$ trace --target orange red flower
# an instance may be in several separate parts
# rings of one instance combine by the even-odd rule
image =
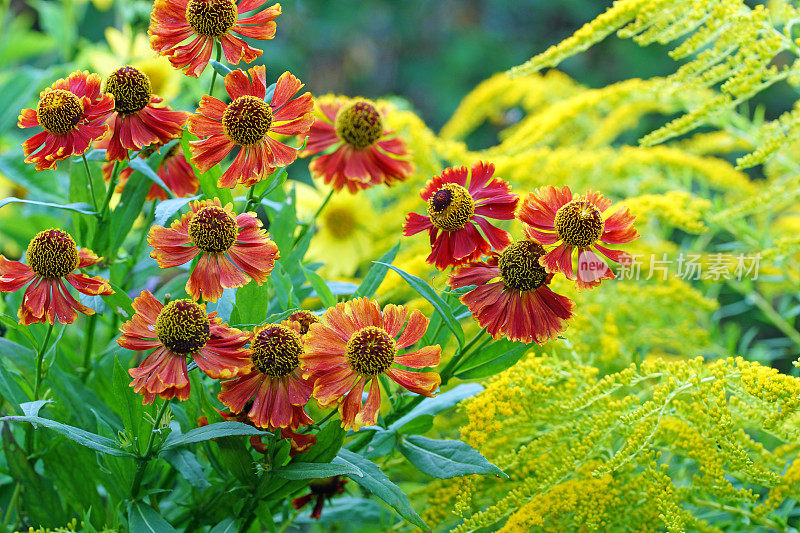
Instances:
[[[421,198],[427,202],[427,216],[411,213],[407,214],[403,229],[404,235],[409,236],[428,230],[432,249],[426,261],[441,270],[479,259],[493,250],[502,250],[512,241],[509,233],[491,224],[486,218],[502,220],[513,219],[518,200],[517,195],[510,192],[509,184],[500,178],[492,178],[495,167],[491,163],[479,161],[473,164],[470,173],[466,167],[447,168],[439,175],[429,180],[420,193]]]
[[[273,39],[276,29],[275,18],[281,14],[281,5],[277,3],[248,17],[244,15],[259,8],[267,2],[263,0],[241,0],[238,4],[233,0],[156,0],[153,5],[148,32],[152,49],[161,55],[168,57],[173,67],[183,70],[188,76],[197,77],[202,73],[209,62],[214,42],[219,40],[227,62],[237,65],[240,60],[250,63],[263,54],[261,50],[252,47],[239,37],[244,37],[262,40]]]
[[[583,196],[574,197],[568,186],[558,189],[551,185],[536,189],[526,197],[517,217],[526,225],[525,230],[529,237],[544,245],[559,244],[541,257],[540,261],[548,272],[562,272],[568,279],[577,280],[578,289],[592,288],[600,284],[603,279],[613,279],[615,276],[603,259],[593,252],[592,247],[614,262],[626,263],[631,260],[630,255],[623,251],[607,248],[606,245],[623,244],[634,240],[640,236],[633,226],[635,218],[625,206],[610,214],[606,214],[612,202],[601,194],[590,190]],[[573,264],[573,252],[577,249],[577,276]]]
[[[156,172],[174,195],[179,198],[193,195],[198,191],[199,182],[191,166],[180,149],[180,145],[175,144],[163,158]],[[169,198],[168,194],[160,185],[153,183],[147,195],[146,200],[165,200]],[[119,174],[116,192],[121,193],[134,170],[130,167],[126,167]],[[110,181],[113,172],[114,162],[107,162],[102,167],[102,176],[106,182]],[[138,157],[146,158],[153,152],[147,148]]]
[[[343,427],[357,430],[363,426],[374,425],[377,421],[381,400],[379,375],[384,375],[408,390],[426,396],[433,396],[442,381],[436,372],[409,371],[394,365],[401,365],[414,369],[438,366],[442,352],[439,346],[425,346],[403,354],[399,353],[408,349],[423,337],[429,322],[417,309],[409,313],[408,307],[389,304],[382,309],[377,301],[366,298],[359,298],[330,307],[318,323],[311,324],[305,339],[305,349],[300,358],[303,375],[314,380],[313,396],[321,406],[326,407],[338,402]],[[362,403],[362,394],[370,382],[366,403]]]
[[[318,99],[316,118],[309,132],[307,142],[301,156],[305,157],[333,150],[312,160],[308,168],[314,177],[320,178],[337,190],[341,190],[346,187],[352,193],[380,184],[390,185],[395,181],[403,181],[414,171],[405,142],[388,129],[385,124],[386,109],[366,99],[353,99],[325,96]]]
[[[485,328],[496,340],[504,336],[513,341],[543,343],[558,336],[566,327],[566,321],[574,315],[575,305],[573,301],[552,291],[548,286],[553,277],[553,273],[547,273],[538,261],[545,253],[544,248],[535,241],[526,239],[512,243],[499,254],[494,254],[485,261],[473,262],[458,268],[451,274],[448,284],[454,288],[478,285],[474,289],[459,298],[469,309],[480,326]]]
[[[96,142],[95,147],[106,150],[106,159],[110,161],[120,161],[128,159],[128,150],[139,150],[153,143],[164,144],[182,135],[182,129],[185,124],[189,114],[183,111],[173,111],[168,105],[161,105],[162,99],[151,93],[151,86],[149,78],[135,67],[125,66],[117,69],[106,77],[104,92],[114,95],[114,110],[109,119],[110,130],[106,136]]]
[[[299,369],[299,358],[303,351],[303,342],[300,332],[300,325],[294,321],[286,324],[269,324],[255,328],[249,351],[254,371],[249,375],[222,383],[222,389],[217,398],[234,413],[241,413],[250,402],[247,417],[258,427],[269,429],[286,428],[294,431],[313,422],[304,409],[311,395],[312,385],[307,379],[301,376]]]
[[[92,142],[107,133],[108,127],[105,123],[114,108],[114,96],[101,93],[101,78],[96,74],[90,74],[85,70],[71,73],[66,79],[59,79],[48,88],[42,91],[36,109],[23,109],[18,118],[18,127],[23,128],[40,127],[44,130],[22,143],[26,163],[34,163],[36,170],[55,169],[57,162],[75,155],[82,155],[88,150]]]
[[[148,291],[143,291],[133,302],[134,316],[120,327],[122,334],[116,342],[124,348],[138,351],[153,350],[138,367],[129,370],[135,392],[144,396],[143,404],[153,403],[156,396],[166,399],[177,397],[181,402],[189,398],[190,389],[187,368],[187,358],[191,357],[200,369],[214,379],[225,379],[249,373],[251,369],[250,357],[244,346],[249,341],[250,334],[228,326],[214,313],[207,313],[204,305],[196,303],[189,299],[175,300],[163,305]]]
[[[204,173],[238,147],[239,151],[230,166],[218,180],[218,187],[234,188],[237,181],[248,187],[266,178],[279,167],[290,165],[297,158],[297,149],[286,145],[276,139],[278,135],[301,135],[307,132],[313,120],[313,100],[309,92],[294,98],[304,85],[289,72],[284,72],[277,81],[270,103],[264,101],[266,94],[266,75],[264,66],[257,66],[247,70],[252,80],[241,70],[233,71],[225,77],[225,87],[232,100],[229,105],[211,96],[204,95],[195,114],[190,117],[188,128],[191,133],[204,139],[191,142],[192,162]]]
[[[155,249],[150,254],[162,269],[182,265],[200,255],[200,259],[194,268],[186,284],[186,292],[196,300],[201,298],[208,301],[215,301],[223,294],[223,289],[241,287],[254,280],[260,285],[267,280],[279,255],[278,248],[263,229],[261,221],[251,211],[234,216],[231,203],[223,207],[219,199],[197,201],[190,203],[191,211],[172,223],[169,229],[155,224],[149,231],[148,244]]]
[[[91,295],[110,295],[114,293],[108,281],[98,276],[92,277],[74,270],[97,264],[102,259],[86,248],[78,249],[72,237],[67,233],[58,229],[50,229],[38,233],[29,243],[26,255],[27,265],[17,261],[10,261],[0,254],[0,292],[13,292],[28,285],[17,313],[20,324],[27,325],[47,322],[53,325],[57,319],[62,325],[76,321],[78,311],[87,315],[95,314],[94,310],[78,302],[70,293],[64,283],[65,280],[80,293]]]

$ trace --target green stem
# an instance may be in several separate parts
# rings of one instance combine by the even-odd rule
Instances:
[[[338,412],[338,408],[334,408],[318,422],[316,422],[299,431],[302,434],[310,432],[312,429],[320,427],[320,426]]]
[[[334,192],[334,189],[331,190],[323,202],[317,210],[314,215],[310,222],[304,225],[300,233],[296,239],[294,244],[295,246],[304,238],[308,231],[311,225],[319,216],[323,210],[329,202]]]
[[[44,356],[47,350],[54,326],[54,324],[50,324],[48,328],[44,339],[38,350],[36,362],[36,371],[34,385],[34,396],[33,400],[35,401],[40,399],[40,392],[43,370],[43,364]],[[35,437],[33,429],[26,433],[26,450],[29,455],[34,452]]]
[[[112,171],[112,175],[105,195],[99,216],[98,226],[104,221],[108,212],[110,201],[114,193],[117,183],[119,174],[122,166],[119,161],[115,161]]]
[[[746,509],[722,504],[712,501],[693,498],[693,503],[726,512],[731,514],[735,514],[747,517],[752,523],[761,525],[770,529],[778,531],[787,531],[787,527],[776,522],[764,516],[759,516],[751,512]]]
[[[245,204],[244,212],[247,212],[251,210],[255,203],[255,194],[254,190],[256,185],[252,185],[254,186],[251,186],[248,192],[246,206]]]
[[[475,345],[486,332],[485,329],[481,329],[459,352],[452,357],[440,374],[442,381],[441,385],[443,386],[447,383],[454,373],[458,366],[470,352]]]
[[[93,206],[96,213],[98,207],[91,173],[86,156],[82,153],[82,157],[84,164],[85,168],[91,197]]]
[[[736,281],[730,281],[729,284],[742,295],[750,298],[753,302],[770,320],[776,327],[798,346],[800,346],[800,333],[793,325],[783,318],[761,294],[755,290],[748,290],[743,283]]]
[[[138,458],[138,462],[137,467],[132,485],[131,496],[134,500],[139,492],[146,467],[153,455],[153,448],[158,427],[169,405],[170,400],[165,400],[161,407],[160,407],[153,425],[153,429],[150,434],[144,454]]]
[[[208,95],[213,96],[213,92],[217,75],[218,75],[216,69],[213,69],[213,73],[210,87]],[[220,63],[221,55],[221,46],[219,40],[215,40],[216,52],[216,61]]]
[[[34,401],[40,399],[39,396],[43,370],[43,361],[45,353],[47,350],[49,342],[55,324],[50,324],[48,328],[43,342],[37,355],[36,372],[34,386]]]
[[[87,318],[87,333],[82,366],[80,374],[81,381],[85,383],[92,369],[92,363],[91,359],[98,314],[93,314]]]
[[[11,514],[14,509],[17,505],[20,496],[21,488],[21,484],[16,482],[15,487],[3,520],[3,528],[7,527],[10,520]]]
[[[278,533],[285,533],[289,527],[293,524],[294,520],[299,516],[300,510],[295,510],[291,517],[287,520],[277,532]]]

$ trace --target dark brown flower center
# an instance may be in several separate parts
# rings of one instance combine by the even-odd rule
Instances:
[[[264,374],[271,377],[284,377],[293,372],[299,366],[299,357],[303,352],[302,340],[299,334],[291,328],[277,324],[267,326],[257,333],[251,344],[251,357],[254,367]]]
[[[228,250],[234,243],[238,234],[238,226],[232,214],[223,208],[216,206],[209,206],[203,208],[194,215],[189,223],[188,232],[193,244],[203,251],[211,253],[220,253]]]
[[[76,243],[70,235],[60,229],[50,229],[38,233],[29,243],[26,255],[26,259],[29,266],[35,273],[42,277],[51,279],[63,277],[77,268],[79,259]]]
[[[196,352],[204,346],[210,338],[210,323],[204,308],[200,305],[187,298],[170,302],[161,310],[156,321],[156,334],[163,345],[173,352],[186,355]]]
[[[574,247],[588,247],[602,235],[604,224],[601,213],[593,204],[586,200],[575,200],[559,208],[556,214],[554,225],[561,239],[567,244]]]
[[[187,5],[186,12],[186,20],[196,33],[201,36],[218,38],[224,35],[235,25],[238,16],[236,4],[231,0],[190,0]]]
[[[466,188],[454,183],[447,183],[441,187],[429,198],[427,209],[432,223],[438,228],[448,231],[455,231],[463,228],[474,213],[475,206],[474,201]]]
[[[396,343],[383,329],[373,326],[369,326],[361,329],[352,335],[347,344],[346,359],[351,368],[358,373],[365,376],[374,376],[387,370],[393,362],[396,354]]]
[[[364,149],[374,144],[382,137],[384,128],[381,114],[372,103],[364,100],[357,100],[341,108],[336,116],[335,129],[337,136],[356,149]]]
[[[546,253],[544,249],[540,244],[530,240],[521,240],[511,244],[503,251],[498,264],[500,272],[506,286],[522,292],[534,290],[545,284],[547,277],[544,267],[539,264],[539,258]]]
[[[51,133],[56,134],[63,134],[69,131],[78,124],[83,116],[84,109],[81,101],[76,95],[69,91],[60,89],[47,90],[40,98],[37,108],[37,117],[42,128]]]
[[[113,95],[115,100],[115,110],[119,113],[124,115],[135,113],[145,108],[150,101],[151,93],[151,86],[149,78],[143,73],[134,67],[128,66],[124,66],[109,74],[105,81],[105,92]]]
[[[315,314],[309,311],[305,310],[301,310],[291,314],[288,318],[288,320],[298,322],[300,325],[300,331],[301,335],[305,335],[308,331],[311,324],[320,323],[319,317]]]
[[[269,130],[273,117],[271,106],[255,96],[245,95],[234,100],[227,108],[222,117],[223,128],[228,137],[236,143],[243,146],[251,145],[262,140]]]

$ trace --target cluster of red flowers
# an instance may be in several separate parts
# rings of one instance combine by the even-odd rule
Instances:
[[[140,366],[130,370],[134,391],[144,395],[145,404],[156,398],[187,400],[190,389],[186,359],[191,357],[200,369],[213,379],[224,379],[218,398],[240,420],[246,420],[258,427],[281,430],[284,437],[296,438],[298,429],[313,422],[304,407],[312,397],[323,407],[338,405],[343,427],[355,429],[376,424],[381,402],[380,376],[386,376],[407,390],[427,396],[433,396],[441,381],[438,373],[412,371],[395,365],[416,369],[438,366],[441,354],[439,345],[413,348],[425,334],[429,320],[418,311],[391,304],[381,308],[377,301],[361,298],[337,304],[319,317],[307,311],[296,312],[279,324],[264,324],[249,332],[230,327],[200,304],[188,299],[171,301],[164,306],[147,290],[134,300],[135,316],[121,327],[120,345],[131,350],[153,350]],[[365,403],[361,400],[365,389],[369,391]]]
[[[517,211],[518,198],[503,179],[493,178],[494,164],[477,161],[468,172],[466,167],[448,168],[428,182],[419,194],[427,204],[427,216],[409,212],[404,225],[404,235],[409,236],[428,230],[432,251],[426,260],[440,270],[456,266],[448,281],[451,288],[475,287],[461,297],[479,324],[495,338],[505,337],[514,341],[543,343],[563,332],[575,309],[574,301],[552,291],[548,286],[558,271],[576,282],[579,289],[590,289],[615,276],[607,265],[592,249],[619,263],[629,261],[630,256],[622,251],[609,249],[605,246],[630,242],[639,236],[633,226],[635,217],[624,207],[608,214],[612,202],[592,190],[575,198],[567,185],[560,190],[550,186],[537,189],[525,198],[521,208]],[[491,224],[487,219],[508,220],[515,218],[522,222],[525,239],[513,241],[509,233]],[[573,263],[573,253],[577,250],[577,275]],[[549,251],[543,245],[559,245]]]

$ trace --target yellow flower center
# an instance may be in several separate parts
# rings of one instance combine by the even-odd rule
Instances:
[[[219,206],[209,206],[201,209],[194,215],[189,223],[188,232],[193,244],[203,251],[211,253],[220,253],[228,250],[234,243],[238,234],[238,227],[235,219],[231,213]]]
[[[376,143],[383,134],[383,122],[381,114],[372,103],[364,100],[358,100],[341,108],[336,116],[335,129],[337,136],[351,146],[357,149],[364,149]]]
[[[78,124],[83,116],[84,109],[81,101],[76,95],[69,91],[60,89],[47,90],[40,98],[37,108],[37,117],[42,128],[51,133],[56,134],[63,134],[69,131]]]
[[[187,355],[196,352],[206,344],[210,337],[210,323],[204,308],[200,305],[187,298],[170,302],[160,311],[156,321],[156,333],[162,344],[174,353]]]
[[[201,36],[218,38],[224,35],[235,25],[238,16],[236,4],[231,0],[189,0],[186,10],[186,20],[196,33]]]
[[[223,115],[222,122],[224,131],[229,138],[239,145],[246,146],[261,141],[267,133],[272,123],[273,116],[271,106],[255,96],[245,95],[234,100],[227,108]]]
[[[447,183],[437,190],[435,194],[429,198],[427,209],[432,223],[438,228],[448,231],[455,231],[463,228],[474,213],[475,206],[474,201],[467,189],[457,184]]]
[[[364,376],[372,377],[387,370],[393,362],[396,354],[396,343],[383,329],[372,326],[368,326],[357,331],[349,340],[347,344],[346,359],[350,367],[356,372]]]
[[[151,92],[151,86],[149,78],[143,73],[134,67],[128,66],[124,66],[109,74],[105,81],[105,92],[113,95],[115,99],[115,110],[119,113],[124,115],[135,113],[143,109],[150,102]]]
[[[254,367],[264,374],[271,377],[284,377],[293,372],[299,366],[299,357],[303,352],[302,340],[299,334],[291,328],[277,324],[267,326],[257,333],[251,344],[251,357]]]
[[[300,323],[300,331],[301,335],[305,335],[308,331],[311,324],[317,323],[321,322],[317,315],[309,311],[305,310],[301,310],[291,314],[287,319],[293,321]]]
[[[604,224],[600,211],[587,200],[575,200],[559,208],[556,214],[554,224],[560,238],[567,244],[574,247],[587,247],[595,241],[602,235]]]
[[[344,240],[351,236],[358,225],[358,223],[351,209],[344,206],[330,206],[324,213],[324,227],[328,229],[334,239]]]
[[[506,286],[522,292],[534,290],[546,283],[547,274],[543,266],[539,265],[539,258],[546,253],[540,244],[530,240],[520,240],[511,244],[503,251],[498,264],[500,272]]]
[[[41,277],[53,279],[63,277],[77,268],[79,261],[77,246],[72,237],[67,233],[58,229],[50,229],[38,233],[29,243],[26,255],[28,266]]]

